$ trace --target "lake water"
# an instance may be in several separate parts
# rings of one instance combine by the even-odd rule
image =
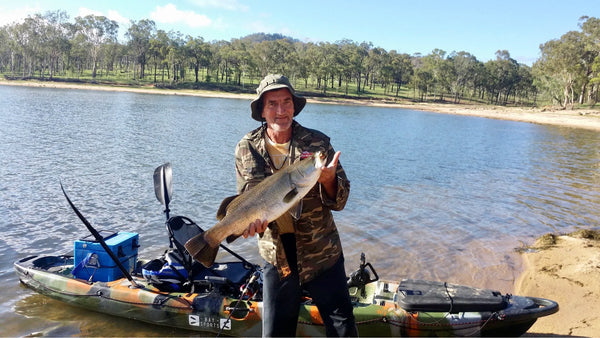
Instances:
[[[597,228],[600,217],[600,133],[578,129],[387,108],[309,104],[297,118],[300,123],[329,134],[351,181],[351,196],[344,211],[334,213],[344,244],[347,273],[356,269],[362,251],[382,278],[396,280],[404,277],[440,280],[510,292],[523,264],[514,249],[533,242],[535,238],[549,232],[560,233],[582,228]],[[3,336],[47,335],[107,336],[120,335],[186,335],[181,332],[76,309],[32,292],[20,285],[12,267],[13,261],[34,254],[66,253],[73,249],[73,241],[89,233],[70,209],[60,189],[60,181],[76,205],[97,229],[139,232],[142,247],[139,255],[150,258],[161,253],[168,244],[161,204],[155,200],[152,181],[153,168],[170,161],[174,171],[174,196],[171,206],[172,214],[186,215],[206,229],[215,223],[214,215],[222,199],[235,193],[233,150],[239,138],[259,124],[250,118],[248,100],[77,90],[0,86],[0,278],[5,283],[0,290],[0,331]],[[235,241],[230,247],[250,260],[260,264],[255,239]]]

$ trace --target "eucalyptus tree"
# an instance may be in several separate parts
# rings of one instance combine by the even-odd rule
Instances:
[[[70,46],[67,36],[68,26],[68,21],[69,17],[65,11],[58,10],[46,12],[41,18],[42,23],[41,32],[41,42],[44,46],[42,50],[47,54],[43,58],[43,62],[42,69],[48,68],[50,80],[52,79],[59,65],[58,61],[63,54],[68,53]]]
[[[589,83],[585,83],[581,89],[581,93],[579,101],[580,104],[584,103],[584,98],[587,89],[587,101],[594,104],[598,101],[598,89],[600,85],[600,19],[593,17],[584,16],[580,18],[580,26],[582,30],[585,53],[583,56],[583,60],[586,67],[586,75],[589,79]],[[591,88],[587,88],[588,84]]]
[[[115,71],[115,65],[119,57],[125,53],[126,46],[119,43],[118,40],[107,42],[102,46],[102,56],[106,70],[107,74],[112,71]]]
[[[357,89],[357,94],[360,94],[363,74],[366,73],[366,60],[369,54],[369,50],[372,48],[372,44],[364,42],[360,44],[348,39],[344,39],[336,43],[339,49],[339,53],[338,62],[340,66],[339,69],[339,73],[344,79],[346,83],[346,94],[348,94],[348,84],[354,80],[356,81]]]
[[[131,25],[125,35],[128,39],[128,43],[135,58],[140,66],[139,79],[144,78],[146,65],[150,48],[150,38],[156,33],[156,26],[153,20],[144,19],[137,21],[131,21]],[[135,78],[135,66],[134,68],[134,80]]]
[[[575,93],[575,84],[583,67],[580,56],[584,53],[585,46],[581,32],[571,31],[561,36],[560,39],[551,40],[540,46],[541,56],[534,65],[534,69],[538,79],[538,83],[544,87],[552,97],[565,108],[569,105],[573,106]]]
[[[154,83],[157,83],[158,69],[161,68],[161,82],[164,83],[164,74],[166,69],[169,75],[169,67],[167,63],[167,58],[169,42],[169,38],[167,34],[164,30],[159,29],[150,39],[150,46],[149,53],[152,64],[154,69],[153,73],[154,77]]]
[[[314,44],[310,43],[295,42],[294,45],[295,50],[295,54],[297,57],[297,62],[295,66],[295,70],[294,72],[297,76],[299,78],[304,80],[304,87],[307,88],[308,86],[308,80],[310,76],[310,65],[309,46]]]
[[[23,20],[23,22],[14,24],[9,30],[9,36],[13,42],[13,50],[15,50],[18,55],[20,60],[21,75],[24,79],[27,76],[32,76],[34,71],[34,64],[37,51],[41,48],[40,45],[39,32],[37,28],[40,15],[34,17],[29,16]]]
[[[475,66],[473,71],[473,75],[471,83],[472,87],[471,89],[472,91],[471,97],[481,100],[484,100],[485,98],[487,87],[487,83],[490,77],[489,73],[486,68],[484,63],[478,62]]]
[[[449,75],[447,72],[452,68],[447,67],[446,52],[436,48],[429,54],[423,58],[423,74],[427,73],[432,75],[432,82],[427,87],[428,92],[432,86],[433,88],[433,93],[434,97],[439,95],[439,100],[443,100],[444,90],[448,87]]]
[[[70,40],[71,47],[69,55],[69,65],[71,72],[75,72],[77,79],[81,76],[86,68],[86,60],[88,59],[89,53],[88,44],[86,40],[84,35],[80,34],[74,34]],[[72,28],[76,31],[75,27]]]
[[[316,80],[316,88],[319,89],[321,88],[322,79],[322,75],[319,68],[320,66],[320,62],[324,56],[324,52],[320,45],[310,42],[309,42],[306,47],[305,53],[303,58],[307,64],[308,69],[308,73],[310,74],[312,79]]]
[[[194,38],[191,36],[187,36],[186,50],[193,66],[194,67],[195,81],[197,84],[199,81],[199,71],[201,67],[208,67],[209,60],[211,55],[210,46],[206,43],[202,37],[198,37]]]
[[[7,26],[2,26],[4,27],[0,27],[0,72],[3,73],[5,72],[7,67],[12,63],[10,61],[11,57],[11,51],[9,45],[9,39],[8,35]]]
[[[332,89],[334,85],[334,80],[336,76],[340,77],[341,71],[341,64],[342,56],[339,44],[334,44],[327,42],[318,44],[316,59],[312,59],[315,61],[315,68],[318,78],[322,80],[323,82],[322,86],[323,94],[326,94],[327,88],[327,80],[330,79],[331,87]]]
[[[357,45],[356,53],[353,57],[351,61],[353,65],[357,83],[357,93],[364,92],[364,86],[366,86],[367,81],[368,77],[367,70],[367,62],[370,50],[373,48],[373,44],[370,42],[363,42]],[[364,76],[365,80],[365,84],[361,85]]]
[[[521,99],[532,100],[535,104],[537,97],[538,92],[537,88],[534,84],[534,79],[533,75],[531,71],[531,67],[527,66],[528,65],[519,64],[518,73],[518,83],[516,84],[514,93],[515,97],[515,102],[519,104]]]
[[[25,68],[25,51],[26,39],[24,31],[22,24],[14,24],[6,27],[6,34],[8,43],[7,46],[10,51],[10,66],[11,76],[15,77],[17,71],[22,70],[22,75],[24,78]]]
[[[170,31],[168,34],[168,40],[167,59],[172,71],[171,78],[171,83],[177,82],[185,78],[185,66],[187,62],[188,57],[188,53],[186,49],[185,41],[182,36],[181,32],[177,31]]]
[[[212,68],[215,73],[215,82],[222,82],[224,77],[224,73],[226,73],[222,70],[223,64],[227,62],[224,60],[223,53],[222,49],[231,43],[222,39],[218,41],[214,41],[210,43],[211,61],[210,59],[209,69]],[[207,75],[207,82],[210,82],[212,79],[211,75]]]
[[[388,56],[388,52],[384,49],[380,47],[376,47],[369,50],[369,52],[366,60],[365,75],[365,86],[368,86],[372,91],[375,87],[375,83],[378,82],[383,85],[383,80],[381,72],[384,65],[389,62],[385,60]]]
[[[398,97],[401,86],[405,83],[408,83],[410,79],[414,74],[414,70],[411,62],[411,58],[408,54],[404,53],[399,54],[395,51],[391,51],[389,54],[391,61],[391,75],[393,82],[396,86],[396,91],[395,96]]]
[[[452,52],[448,58],[452,67],[453,72],[452,73],[453,76],[450,83],[450,90],[454,97],[454,102],[459,103],[464,91],[469,83],[472,82],[476,73],[477,66],[479,62],[476,57],[465,51],[459,52]]]
[[[434,77],[432,73],[427,69],[422,67],[414,69],[414,75],[411,82],[415,90],[415,95],[418,91],[419,101],[425,101],[430,92],[430,88],[434,85]]]
[[[338,77],[338,87],[341,87],[342,83],[342,79],[345,83],[345,95],[348,95],[348,90],[350,82],[352,82],[354,72],[354,68],[353,59],[355,59],[356,52],[355,48],[355,43],[348,39],[344,39],[346,40],[337,41],[336,44],[338,48],[339,57],[336,60],[337,65],[339,70]]]
[[[261,76],[264,76],[269,73],[275,73],[288,74],[293,67],[292,64],[297,59],[295,55],[295,49],[293,45],[293,42],[288,39],[279,39],[277,40],[266,40],[253,44],[250,53],[254,63],[256,65]]]
[[[96,78],[99,58],[101,57],[101,50],[104,45],[116,41],[119,27],[116,21],[111,20],[104,16],[88,15],[84,17],[79,16],[75,18],[75,24],[78,34],[82,35],[86,44],[91,59],[92,67],[92,78]]]
[[[219,56],[218,58],[219,62],[218,67],[221,73],[221,78],[220,82],[229,83],[231,76],[232,71],[230,63],[232,60],[233,49],[230,40],[219,45],[217,52]]]
[[[236,84],[241,85],[242,83],[242,77],[247,68],[250,63],[250,59],[246,40],[234,39],[230,42],[223,45],[220,51],[226,82],[230,82],[233,78]]]
[[[516,60],[512,59],[508,51],[504,50],[500,50],[496,52],[497,60],[490,60],[485,64],[490,76],[488,83],[488,91],[490,102],[494,104],[507,104],[509,97],[513,93],[516,86],[519,81],[519,66]]]
[[[249,42],[243,39],[233,39],[231,43],[231,50],[229,56],[229,63],[235,75],[237,85],[241,85],[244,86],[243,78],[249,73],[252,73],[251,69],[253,66],[253,61],[249,51],[250,46]]]

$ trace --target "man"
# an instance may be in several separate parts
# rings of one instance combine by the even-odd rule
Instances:
[[[296,94],[288,79],[281,75],[267,75],[258,86],[256,99],[251,102],[252,118],[263,123],[260,127],[246,134],[238,144],[235,153],[237,189],[240,194],[256,185],[266,177],[294,162],[319,151],[327,155],[329,165],[324,169],[317,183],[296,208],[270,224],[265,220],[257,220],[249,225],[243,237],[259,235],[258,244],[260,253],[266,262],[263,272],[263,336],[295,336],[301,298],[303,289],[308,291],[317,307],[325,325],[327,336],[358,336],[347,286],[341,242],[331,211],[344,209],[349,193],[350,184],[338,160],[341,153],[335,152],[328,137],[321,132],[303,127],[293,119],[306,105],[306,99]]]

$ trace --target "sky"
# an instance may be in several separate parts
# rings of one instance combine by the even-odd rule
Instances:
[[[359,43],[366,42],[389,51],[394,50],[400,53],[428,55],[435,49],[441,49],[447,53],[465,51],[473,55],[480,61],[485,62],[496,59],[496,50],[507,50],[512,58],[523,64],[532,65],[539,57],[539,45],[558,38],[570,31],[580,31],[580,16],[600,17],[600,1],[594,0],[390,0],[318,0],[283,1],[263,0],[173,0],[169,1],[143,0],[30,0],[8,1],[0,1],[0,26],[17,22],[30,15],[43,14],[48,11],[65,10],[73,23],[75,17],[92,14],[105,16],[118,22],[121,36],[126,32],[131,20],[151,19],[156,23],[156,27],[165,31],[179,31],[185,36],[201,37],[206,41],[224,40],[228,41],[255,33],[278,33],[306,42],[334,42],[346,39]]]

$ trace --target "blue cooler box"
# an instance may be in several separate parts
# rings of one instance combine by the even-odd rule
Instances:
[[[94,237],[90,235],[75,242],[73,275],[78,278],[93,281],[113,281],[123,277],[122,272],[104,249],[100,243],[96,241]],[[137,233],[123,232],[116,233],[112,232],[101,231],[100,233],[107,245],[127,270],[131,272],[135,269],[137,258],[139,237]]]

